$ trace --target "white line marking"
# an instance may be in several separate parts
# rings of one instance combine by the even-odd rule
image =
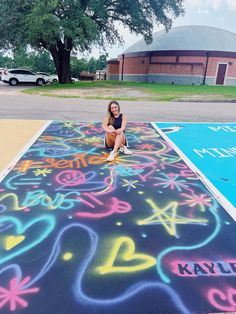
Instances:
[[[199,178],[203,183],[209,190],[224,208],[232,218],[236,221],[236,209],[230,201],[216,188],[213,184],[196,166],[178,147],[156,124],[155,122],[151,122],[151,124],[156,130],[173,148],[188,166]],[[190,122],[189,123],[195,124],[197,123]],[[182,123],[178,122],[179,126]],[[169,122],[172,123],[174,122]]]

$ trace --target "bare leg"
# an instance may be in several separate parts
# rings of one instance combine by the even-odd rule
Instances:
[[[115,140],[114,149],[113,147],[114,152],[117,152],[120,147],[125,144],[125,136],[123,132],[120,134],[116,135]]]
[[[115,144],[115,142],[116,136],[111,134],[112,133],[106,133],[105,137],[105,141],[108,148],[113,148]]]
[[[122,132],[121,134],[117,134],[107,133],[105,138],[107,146],[109,147],[113,147],[113,149],[110,153],[107,159],[109,162],[114,160],[117,154],[117,152],[120,147],[125,144],[126,138],[125,139],[125,134]]]

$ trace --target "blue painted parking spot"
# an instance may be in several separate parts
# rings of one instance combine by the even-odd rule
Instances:
[[[212,189],[223,201],[231,211],[231,215],[235,220],[236,212],[236,147],[236,123],[225,124],[219,123],[174,123],[154,123],[176,146],[197,168],[212,185]]]

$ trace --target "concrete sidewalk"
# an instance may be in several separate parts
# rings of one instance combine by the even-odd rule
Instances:
[[[7,167],[10,162],[21,152],[25,145],[27,145],[32,138],[42,127],[46,122],[41,120],[0,120],[0,139],[1,147],[0,168],[0,172]]]

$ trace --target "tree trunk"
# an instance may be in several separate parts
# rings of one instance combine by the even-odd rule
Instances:
[[[64,44],[60,41],[58,41],[56,45],[50,48],[49,50],[53,58],[56,68],[59,81],[59,83],[70,83],[72,82],[71,78],[70,63],[70,57],[71,49],[66,49]]]

